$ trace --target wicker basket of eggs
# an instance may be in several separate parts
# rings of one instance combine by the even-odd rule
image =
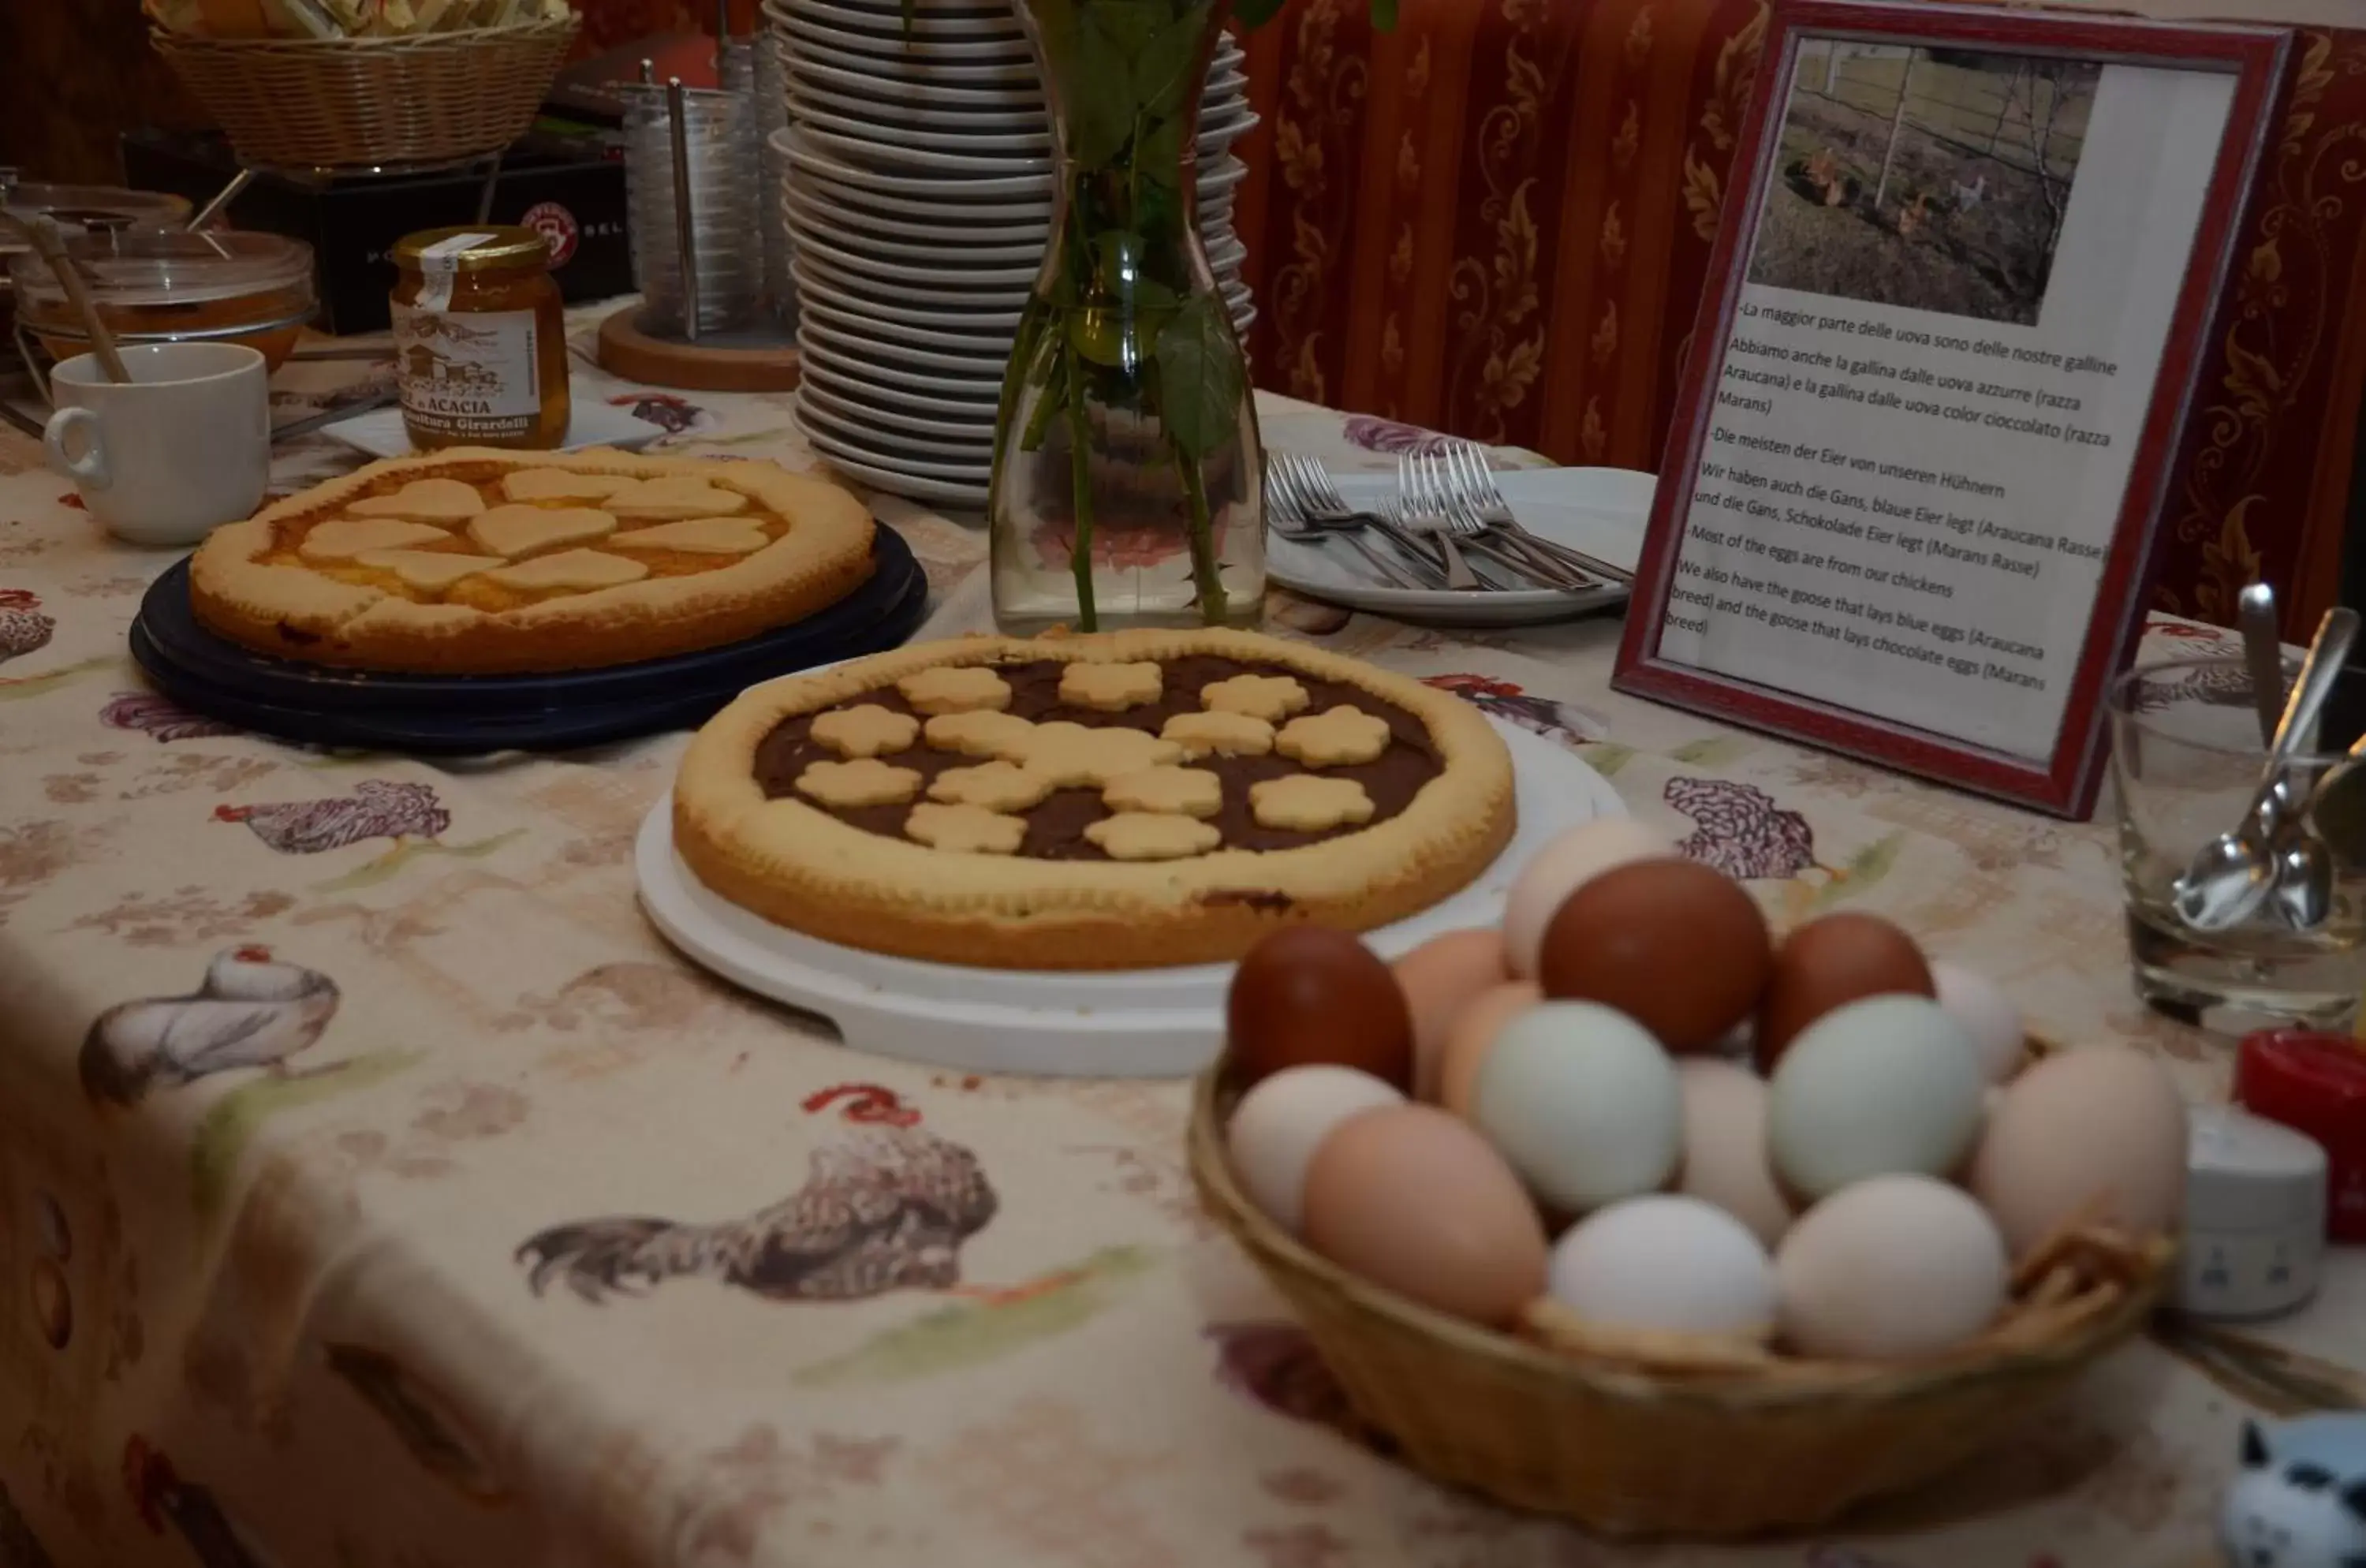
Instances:
[[[1241,962],[1230,992],[1226,1054],[1198,1087],[1189,1157],[1203,1201],[1294,1308],[1358,1414],[1426,1474],[1609,1533],[1730,1537],[1816,1525],[1863,1501],[1929,1480],[2008,1436],[2068,1390],[2087,1365],[2139,1327],[2168,1280],[2186,1166],[2185,1110],[2158,1064],[2123,1046],[2036,1051],[1994,983],[1924,955],[1905,931],[1866,913],[1831,913],[1775,938],[1747,892],[1622,818],[1576,828],[1545,847],[1514,884],[1502,929],[1443,935],[1389,966],[1347,933],[1301,926],[1272,934]]]

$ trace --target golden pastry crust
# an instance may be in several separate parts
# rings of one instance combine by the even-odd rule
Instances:
[[[1140,631],[1031,639],[978,637],[909,648],[754,688],[709,722],[690,746],[674,789],[676,850],[705,886],[774,922],[848,945],[912,958],[1001,968],[1069,969],[1151,967],[1236,958],[1263,935],[1284,924],[1316,923],[1361,931],[1405,918],[1461,889],[1494,859],[1515,829],[1511,757],[1486,718],[1459,697],[1323,650],[1245,631]],[[1198,655],[1295,669],[1319,680],[1349,684],[1419,719],[1442,767],[1401,812],[1369,827],[1305,846],[1262,852],[1225,846],[1183,860],[1125,862],[947,854],[858,828],[789,795],[769,800],[755,773],[756,750],[785,718],[817,713],[923,670],[1051,660],[1123,662]]]
[[[209,630],[253,649],[299,661],[408,673],[508,673],[596,668],[725,646],[795,621],[834,604],[871,576],[873,524],[864,504],[839,486],[763,463],[641,456],[600,448],[565,454],[459,447],[374,464],[269,506],[254,518],[215,530],[191,561],[192,607]],[[598,588],[505,580],[490,571],[434,589],[393,572],[309,566],[290,546],[315,527],[422,479],[459,478],[479,488],[485,511],[512,506],[503,482],[512,473],[555,470],[632,483],[670,479],[704,502],[726,491],[770,536],[752,553],[633,551],[632,558],[651,565],[635,580]],[[609,540],[577,537],[525,542],[511,565],[571,547],[611,553]],[[554,495],[536,499],[554,509],[615,512],[601,499]],[[466,516],[447,521],[454,549],[484,550],[468,534]],[[655,525],[638,516],[625,521],[628,530]]]

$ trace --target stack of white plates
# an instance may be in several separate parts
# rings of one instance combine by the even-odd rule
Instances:
[[[799,421],[812,445],[854,479],[895,492],[956,506],[984,507],[997,399],[1014,333],[1043,253],[1052,209],[1051,135],[1037,72],[1010,6],[987,0],[920,0],[907,34],[902,0],[763,0],[763,16],[782,49],[791,127],[772,139],[784,170],[779,200],[793,243],[801,309]],[[1203,100],[1198,142],[1200,215],[1210,262],[1244,337],[1256,313],[1239,272],[1246,254],[1232,225],[1233,199],[1247,170],[1228,150],[1254,126],[1239,45],[1228,35],[1220,40]]]

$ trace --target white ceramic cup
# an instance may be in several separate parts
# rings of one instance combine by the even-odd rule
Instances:
[[[73,480],[86,508],[112,534],[129,543],[181,547],[199,542],[214,526],[254,514],[265,496],[271,452],[266,362],[256,349],[231,344],[172,343],[124,346],[119,351],[130,381],[112,384],[94,355],[80,355],[58,364],[50,375],[55,412],[46,425],[44,445],[51,466]]]

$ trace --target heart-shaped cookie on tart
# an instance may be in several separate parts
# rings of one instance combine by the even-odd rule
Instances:
[[[205,627],[246,648],[293,660],[395,672],[499,674],[592,669],[721,647],[798,621],[839,601],[871,576],[873,522],[863,503],[837,485],[760,462],[647,457],[598,448],[563,455],[462,447],[374,464],[275,503],[252,519],[216,529],[191,559],[191,608]]]

